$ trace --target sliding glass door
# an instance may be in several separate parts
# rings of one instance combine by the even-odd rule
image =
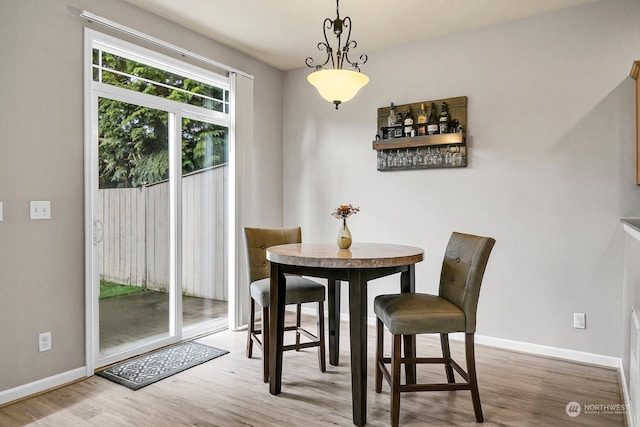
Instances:
[[[194,336],[206,331],[223,329],[228,326],[228,240],[228,196],[229,182],[228,141],[229,127],[204,121],[194,117],[182,117],[182,147],[192,147],[198,153],[196,162],[183,162],[181,181],[181,243],[182,328],[184,336]]]
[[[86,47],[91,62],[87,64],[89,113],[85,116],[91,130],[87,135],[86,174],[87,220],[90,231],[87,237],[87,309],[89,369],[101,367],[199,334],[228,326],[228,218],[230,99],[228,79],[89,30]]]

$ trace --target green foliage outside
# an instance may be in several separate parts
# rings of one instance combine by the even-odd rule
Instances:
[[[146,288],[134,286],[125,285],[100,279],[100,299],[104,299],[111,298],[133,294],[141,292],[146,291]]]
[[[132,188],[168,179],[169,162],[168,141],[168,113],[154,109],[100,97],[99,102],[99,188]],[[97,64],[100,54],[103,66],[109,69],[101,72],[101,81],[108,84],[221,112],[224,103],[198,96],[199,94],[222,100],[229,93],[218,88],[108,53],[94,50],[94,64]],[[182,122],[182,174],[188,173],[227,162],[227,128],[185,118]]]

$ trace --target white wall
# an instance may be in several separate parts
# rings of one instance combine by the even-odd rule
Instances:
[[[597,3],[390,50],[368,52],[370,60],[362,69],[372,80],[355,99],[335,109],[323,100],[306,81],[307,68],[286,73],[284,87],[284,224],[302,224],[305,241],[334,242],[340,224],[329,214],[339,203],[354,203],[362,210],[348,221],[355,241],[395,242],[419,246],[426,249],[426,260],[417,266],[417,290],[436,292],[443,252],[452,230],[485,235],[498,239],[485,276],[478,316],[478,334],[488,336],[610,356],[620,357],[623,233],[619,218],[640,216],[640,188],[634,185],[635,124],[634,119],[634,83],[628,75],[633,61],[640,57],[640,3],[630,0],[616,0]],[[458,96],[468,96],[468,124],[469,166],[465,169],[376,172],[376,155],[371,146],[376,130],[376,108],[393,103],[402,104]],[[398,291],[397,279],[380,279],[369,286],[369,316],[373,315],[371,304],[375,294]],[[573,330],[573,312],[587,313],[587,330]],[[343,292],[344,313],[348,296]]]
[[[0,1],[0,198],[5,208],[0,230],[0,403],[73,379],[67,373],[77,374],[85,364],[84,274],[83,123],[83,27],[89,26],[100,31],[108,31],[73,14],[69,9],[67,0]],[[246,200],[251,200],[246,209],[260,211],[260,217],[266,225],[282,225],[282,72],[240,53],[118,0],[73,0],[72,7],[86,10],[251,74],[255,79],[255,129],[261,140],[246,158],[258,165],[244,181]],[[28,216],[29,200],[51,200],[52,219],[48,221],[31,221]],[[39,332],[52,331],[52,351],[38,353],[37,339]]]

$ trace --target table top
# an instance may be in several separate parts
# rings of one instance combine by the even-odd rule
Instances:
[[[297,243],[274,246],[267,249],[267,259],[275,263],[308,267],[337,268],[364,268],[393,267],[414,264],[423,260],[424,250],[416,247],[400,245],[373,243],[355,243],[348,249],[340,249],[334,244]]]

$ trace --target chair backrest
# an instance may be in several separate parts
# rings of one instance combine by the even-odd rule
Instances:
[[[302,242],[301,227],[289,228],[254,228],[244,227],[244,233],[246,260],[249,276],[249,283],[259,280],[270,277],[270,264],[266,257],[266,251],[269,247],[283,244],[298,243]]]
[[[451,236],[445,252],[441,273],[439,295],[456,305],[464,312],[466,317],[465,332],[475,332],[476,326],[476,313],[480,289],[489,256],[495,243],[494,238],[484,237],[454,232]]]

